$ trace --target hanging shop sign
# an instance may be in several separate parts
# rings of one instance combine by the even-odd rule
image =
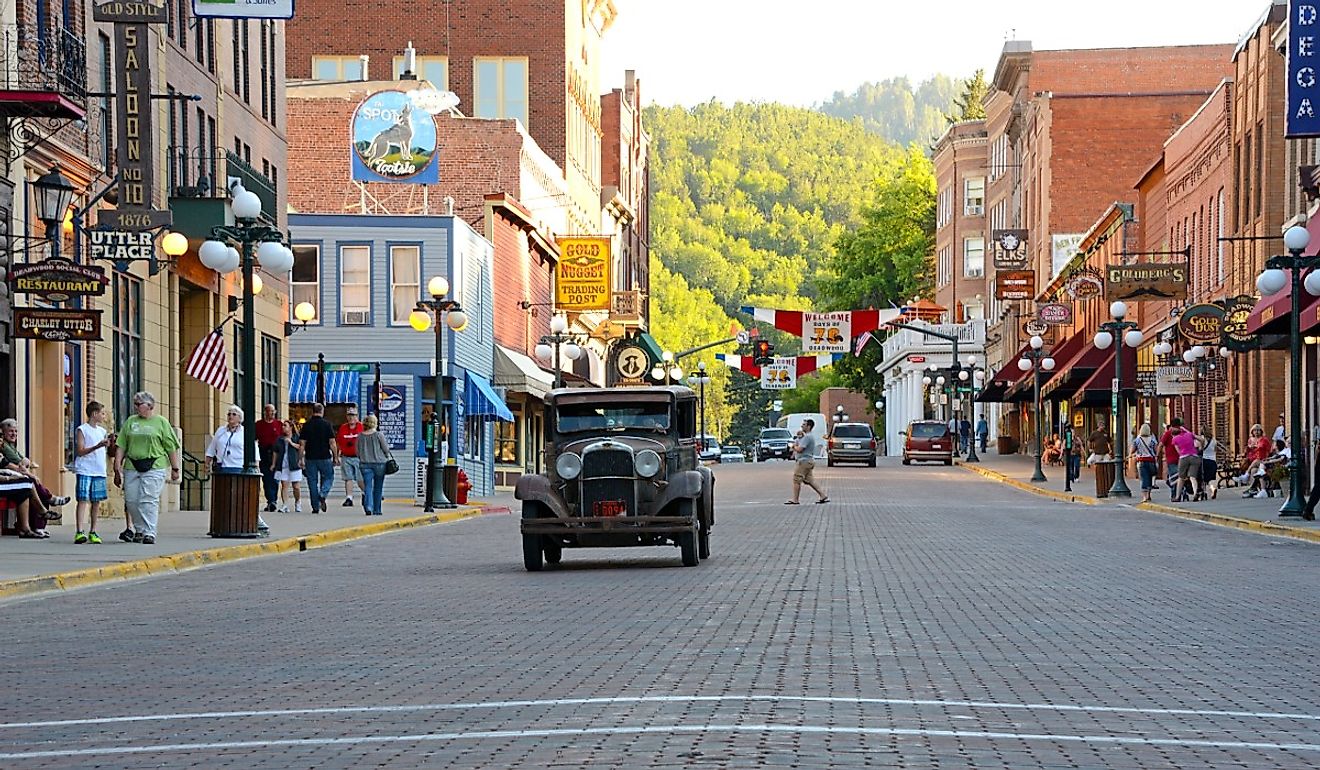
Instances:
[[[1218,343],[1222,336],[1225,318],[1225,309],[1218,304],[1204,303],[1191,306],[1183,310],[1178,319],[1178,330],[1184,339],[1203,345],[1213,345]]]
[[[390,90],[374,93],[360,103],[353,116],[350,124],[352,179],[356,181],[396,183],[435,184],[439,182],[439,165],[436,158],[438,143],[434,116],[415,106],[407,92]]]
[[[1028,231],[1024,229],[1001,229],[992,231],[992,241],[995,247],[993,258],[993,265],[996,270],[1023,270],[1029,267],[1029,256],[1026,246]]]
[[[93,229],[87,231],[90,244],[90,253],[92,261],[148,261],[154,253],[154,235],[150,232],[138,232],[121,230]]]
[[[615,322],[632,324],[639,323],[641,319],[642,297],[639,288],[627,291],[614,292],[612,296],[612,304],[610,310],[610,320]]]
[[[1041,322],[1051,325],[1060,325],[1072,323],[1073,318],[1073,311],[1071,305],[1060,303],[1046,303],[1038,306],[1036,316]]]
[[[1025,320],[1021,327],[1022,336],[1029,338],[1033,336],[1039,336],[1046,341],[1047,344],[1052,341],[1055,331],[1055,327],[1045,323],[1039,319],[1033,317]]]
[[[98,341],[102,340],[101,323],[102,311],[97,309],[26,308],[15,308],[13,326],[15,337],[19,338],[52,341]]]
[[[803,341],[802,350],[804,354],[831,353],[849,353],[849,342],[851,338],[851,319],[852,315],[850,311],[839,311],[826,313],[804,312],[802,319],[802,335]]]
[[[610,275],[611,255],[611,242],[609,237],[574,236],[558,238],[561,256],[556,266],[555,309],[572,312],[598,310],[610,310],[612,299]]]
[[[652,367],[651,358],[642,346],[635,344],[622,344],[617,346],[614,356],[614,370],[616,374],[613,385],[618,386],[641,386],[646,385],[645,378],[646,374]]]
[[[1320,56],[1317,52],[1316,39],[1320,31],[1317,6],[1314,0],[1289,0],[1286,94],[1285,138],[1304,138],[1320,136],[1320,114],[1316,113],[1320,105],[1320,77],[1317,72]]]
[[[193,15],[199,17],[243,19],[292,19],[294,12],[294,0],[193,0]]]
[[[775,357],[772,362],[761,367],[761,388],[768,390],[787,390],[796,388],[797,368],[797,357]]]
[[[1081,268],[1071,273],[1063,285],[1063,292],[1075,302],[1081,302],[1093,300],[1103,295],[1105,288],[1105,280],[1103,275],[1097,270],[1093,268]]]
[[[1036,294],[1036,273],[1031,270],[1002,270],[996,272],[995,281],[995,288],[996,298],[1000,300],[1029,300],[1034,298]]]
[[[1156,394],[1161,397],[1195,395],[1196,391],[1196,381],[1194,368],[1190,366],[1162,366],[1156,368],[1155,376],[1156,382]]]
[[[1158,393],[1156,379],[1156,367],[1143,367],[1139,366],[1136,371],[1136,379],[1138,392],[1141,397],[1146,398],[1151,398],[1156,397]]]
[[[63,258],[53,258],[34,263],[15,263],[7,275],[15,293],[25,293],[40,297],[51,302],[65,302],[75,296],[102,296],[105,292],[107,281],[104,269],[98,266],[77,264]]]
[[[392,450],[402,450],[408,446],[407,436],[409,412],[407,408],[407,387],[403,385],[381,385],[378,404],[376,412],[379,422],[378,430],[383,434]]]
[[[1220,344],[1234,351],[1239,352],[1255,349],[1260,343],[1259,336],[1247,332],[1247,324],[1256,303],[1256,298],[1249,295],[1240,295],[1227,299],[1224,304],[1225,308]]]
[[[1107,301],[1173,300],[1185,300],[1187,296],[1187,286],[1189,271],[1188,262],[1152,263],[1130,265],[1107,265],[1105,283]]]

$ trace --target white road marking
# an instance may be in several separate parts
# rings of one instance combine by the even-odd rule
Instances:
[[[1009,703],[978,701],[811,696],[761,695],[680,696],[629,696],[397,705],[332,707],[276,710],[246,710],[139,715],[60,720],[0,723],[0,729],[10,729],[129,723],[133,722],[319,715],[464,710],[650,703],[779,702],[863,705],[961,707],[965,708],[1149,715],[1170,715],[1320,721],[1320,715],[1312,714],[1215,710],[1143,708],[1088,705]]]
[[[50,750],[31,752],[0,753],[0,760],[143,754],[336,745],[357,745],[491,739],[506,739],[606,735],[698,733],[749,733],[848,734],[859,735],[998,739],[1115,745],[1131,745],[1188,748],[1239,749],[1293,751],[1320,751],[1320,744],[1163,739],[1097,735],[1061,735],[1001,732],[887,728],[858,728],[838,726],[800,726],[765,724],[735,725],[692,725],[508,730],[439,733],[412,735],[368,736],[198,743],[161,744],[154,746],[122,746],[66,750]]]

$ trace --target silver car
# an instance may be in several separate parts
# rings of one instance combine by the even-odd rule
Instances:
[[[877,442],[870,425],[865,423],[840,423],[835,425],[827,442],[827,461],[830,468],[839,463],[864,463],[871,467],[876,467]]]

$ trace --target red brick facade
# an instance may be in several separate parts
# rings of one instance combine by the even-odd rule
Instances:
[[[493,285],[495,303],[494,324],[496,344],[532,356],[537,342],[550,333],[549,320],[552,314],[549,307],[554,269],[558,256],[558,249],[534,228],[530,212],[515,200],[503,194],[491,194],[485,198],[486,235],[494,245]],[[519,302],[527,302],[532,306],[524,310]]]

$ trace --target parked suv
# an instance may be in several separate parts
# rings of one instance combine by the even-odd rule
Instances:
[[[792,459],[792,433],[786,428],[767,428],[761,430],[756,444],[756,458],[759,463],[775,457],[786,459]]]
[[[847,462],[865,463],[871,467],[876,467],[877,443],[870,425],[865,423],[841,423],[835,425],[828,441],[827,450],[827,463],[831,468],[837,463]]]
[[[704,434],[699,441],[699,459],[704,462],[720,462],[721,450],[721,444],[716,436],[709,434]]]
[[[904,433],[903,465],[910,465],[913,460],[942,462],[946,465],[952,465],[953,442],[955,440],[946,423],[932,420],[912,421]]]

